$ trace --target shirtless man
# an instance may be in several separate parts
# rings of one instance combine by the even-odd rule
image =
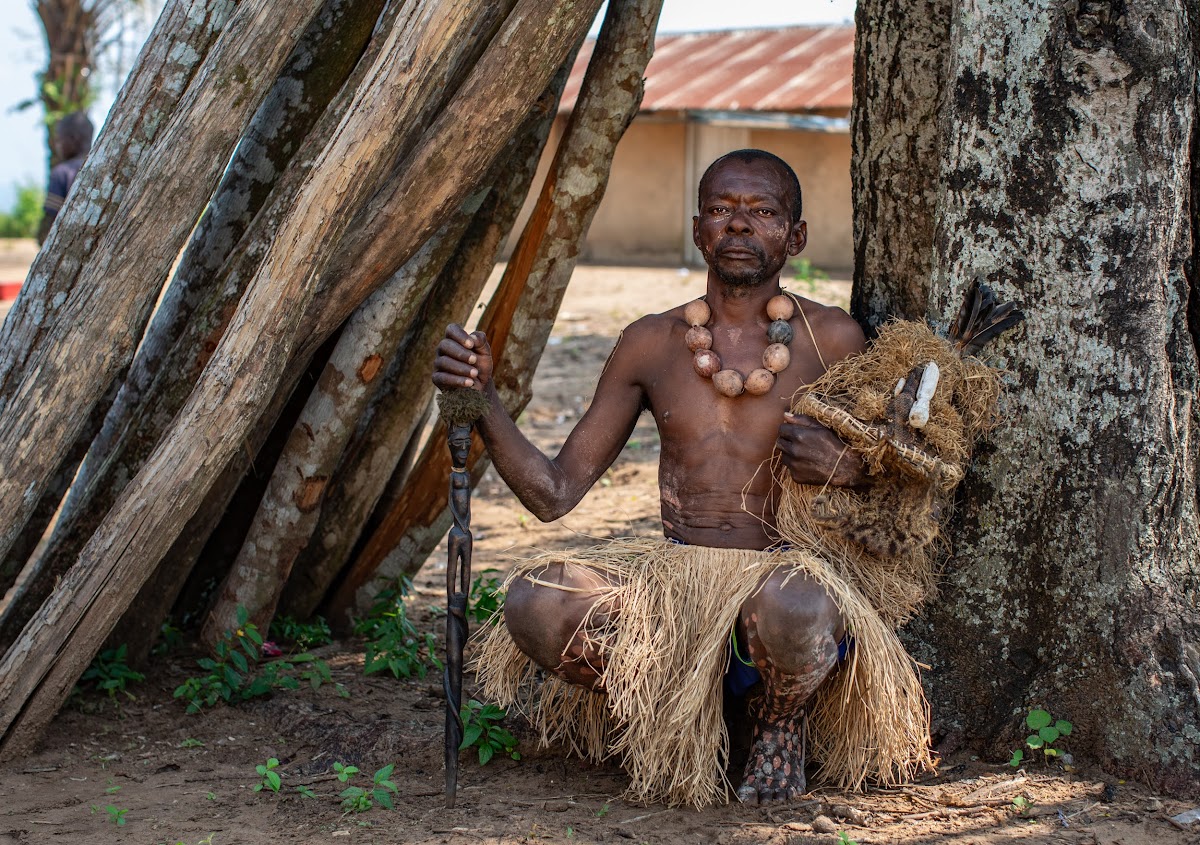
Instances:
[[[724,396],[693,367],[683,306],[636,321],[625,330],[602,374],[592,403],[555,458],[546,457],[523,436],[502,407],[491,380],[494,362],[485,336],[451,325],[439,346],[433,381],[440,388],[468,387],[485,393],[491,409],[477,424],[497,470],[524,505],[542,521],[553,521],[570,511],[616,459],[644,409],[653,413],[661,439],[659,477],[662,523],[666,538],[690,545],[760,550],[779,540],[773,533],[772,476],[759,468],[776,450],[796,483],[855,486],[865,482],[862,464],[832,432],[807,418],[788,415],[790,397],[832,363],[865,348],[861,329],[844,311],[800,299],[792,324],[791,360],[765,395]],[[799,182],[784,161],[762,151],[744,150],[718,158],[701,180],[693,237],[708,266],[706,300],[711,309],[712,348],[724,365],[745,375],[761,366],[768,330],[767,301],[781,293],[779,275],[789,257],[802,252],[806,243]],[[764,692],[754,709],[755,739],[738,799],[751,804],[787,801],[805,792],[803,749],[795,727],[803,706],[836,665],[845,630],[837,608],[817,583],[801,575],[785,584],[778,570],[741,609],[736,635],[764,676]],[[552,589],[519,579],[510,586],[504,617],[516,645],[539,665],[571,682],[593,687],[603,671],[603,655],[583,653],[576,633],[591,603],[586,593]],[[551,566],[537,576],[543,581],[591,589],[599,575]]]

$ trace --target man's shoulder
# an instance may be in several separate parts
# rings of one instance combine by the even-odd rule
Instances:
[[[843,308],[833,305],[825,305],[793,294],[798,301],[803,320],[807,321],[822,352],[829,351],[831,360],[837,360],[863,350],[866,344],[865,336],[860,326]]]
[[[651,343],[657,343],[676,329],[686,331],[686,323],[683,315],[685,305],[681,305],[660,313],[649,314],[642,317],[625,327],[622,333],[623,340],[628,341],[632,344]]]

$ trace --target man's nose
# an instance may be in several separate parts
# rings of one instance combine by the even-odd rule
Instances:
[[[750,234],[754,231],[751,218],[748,213],[739,210],[731,214],[728,221],[726,229],[731,234],[745,235]]]

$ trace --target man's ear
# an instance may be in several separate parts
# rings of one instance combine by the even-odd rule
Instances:
[[[699,221],[699,216],[693,216],[692,221],[693,225],[692,229],[693,241],[694,244],[699,250],[700,246]]]
[[[794,224],[789,241],[788,250],[788,255],[798,255],[805,248],[807,241],[807,226],[806,221],[801,220]]]

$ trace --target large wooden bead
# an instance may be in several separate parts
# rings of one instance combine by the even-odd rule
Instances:
[[[702,349],[711,349],[713,340],[711,332],[703,326],[693,326],[688,331],[685,338],[687,346],[689,350],[695,352]]]
[[[693,361],[694,368],[698,374],[706,378],[711,378],[721,370],[721,361],[718,355],[710,350],[700,350],[695,353]]]
[[[790,353],[787,346],[779,343],[773,343],[767,347],[763,354],[763,363],[765,368],[773,373],[778,373],[786,369],[790,362]]]
[[[768,317],[773,320],[781,320],[786,321],[791,319],[795,312],[795,308],[793,300],[787,294],[781,294],[771,298],[768,302],[766,308]]]
[[[745,388],[746,392],[756,396],[765,394],[771,390],[775,382],[775,375],[768,370],[759,368],[752,371],[745,379]]]
[[[787,321],[781,319],[777,319],[770,324],[767,334],[770,342],[786,345],[790,344],[794,336],[794,331],[791,326]]]
[[[739,395],[744,391],[745,387],[744,381],[740,373],[735,370],[727,369],[718,372],[712,377],[713,383],[716,390],[723,395],[730,397],[735,397]]]
[[[698,299],[688,303],[685,307],[684,313],[685,321],[692,327],[703,326],[709,322],[711,318],[711,310],[708,304],[702,300]]]

